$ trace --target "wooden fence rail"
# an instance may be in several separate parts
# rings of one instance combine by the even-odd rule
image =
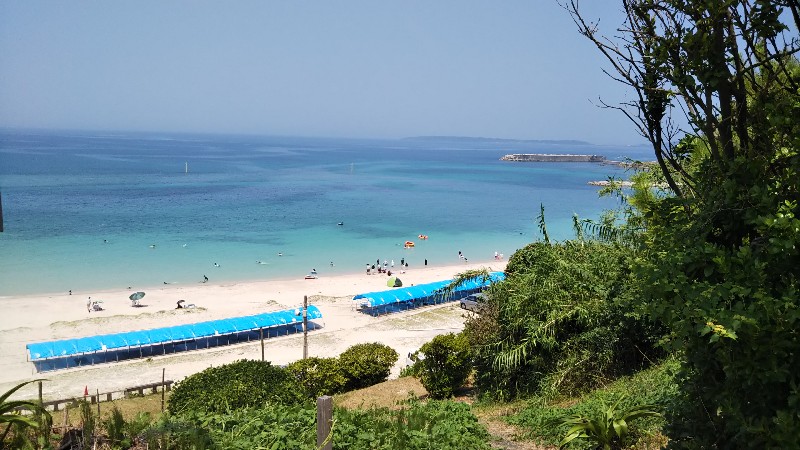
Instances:
[[[163,391],[169,392],[174,382],[172,379],[162,381],[134,386],[126,388],[120,391],[114,391],[110,392],[85,395],[83,399],[88,399],[92,405],[103,401],[107,402],[111,401],[115,398],[115,394],[123,394],[120,396],[116,396],[116,398],[126,398],[135,393],[139,395],[144,395],[145,390],[149,390],[153,393],[157,393],[160,386]],[[45,408],[52,406],[52,411],[59,411],[60,406],[64,404],[71,404],[74,402],[82,400],[80,397],[73,397],[69,398],[42,402]],[[105,400],[101,400],[104,396]]]

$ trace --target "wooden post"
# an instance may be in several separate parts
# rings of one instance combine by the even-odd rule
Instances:
[[[0,192],[0,232],[3,232],[3,223],[2,204],[2,195]]]
[[[307,314],[307,296],[304,296],[303,311],[302,310],[303,318],[303,331],[304,335],[303,342],[303,359],[306,359],[308,356],[308,341],[307,336],[308,338]]]
[[[44,409],[43,399],[43,395],[42,391],[43,391],[42,381],[38,381],[38,396],[39,406],[43,408]],[[41,418],[42,420],[42,416],[40,413],[39,415],[39,426],[41,427],[42,423]]]
[[[97,418],[98,424],[102,419],[101,420],[100,402],[99,389],[96,389],[97,401]]]
[[[163,414],[165,407],[165,397],[166,387],[164,386],[165,382],[165,368],[162,368],[162,386],[161,407],[161,411]]]
[[[64,432],[65,434],[68,427],[69,405],[70,407],[69,402],[65,406],[64,413],[64,417],[63,434]]]
[[[260,333],[261,353],[261,361],[263,362],[265,359],[265,348],[264,344],[263,327],[259,329]]]
[[[332,450],[332,434],[331,430],[332,426],[332,414],[333,408],[332,397],[326,395],[318,398],[317,401],[317,414],[316,418],[317,422],[317,448],[320,450]]]

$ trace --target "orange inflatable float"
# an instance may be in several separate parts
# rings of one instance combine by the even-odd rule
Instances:
[[[404,248],[413,248],[415,245],[415,243],[411,241],[406,241],[404,245]]]

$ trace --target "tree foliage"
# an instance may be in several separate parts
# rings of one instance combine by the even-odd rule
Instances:
[[[692,448],[786,448],[800,442],[800,313],[798,302],[800,287],[800,90],[800,70],[795,56],[800,48],[797,32],[800,21],[800,7],[797,1],[768,2],[745,0],[708,1],[692,0],[622,0],[626,20],[613,37],[601,36],[597,26],[582,17],[576,0],[567,5],[579,29],[609,60],[613,77],[632,87],[635,100],[613,107],[625,113],[651,143],[669,195],[641,203],[647,250],[635,264],[643,285],[642,305],[650,317],[663,323],[670,332],[666,345],[685,354],[681,401],[670,416],[672,446]],[[669,111],[684,111],[690,129],[680,131],[671,120]]]
[[[252,406],[261,406],[268,403],[297,404],[304,400],[302,389],[298,388],[296,381],[288,370],[273,365],[269,362],[250,360],[240,360],[235,362],[217,367],[212,367],[187,377],[178,383],[171,393],[168,404],[168,411],[174,414],[186,411],[222,412]]]
[[[419,352],[425,357],[416,363],[420,365],[419,374],[420,381],[433,399],[445,399],[453,396],[454,391],[464,385],[472,369],[472,353],[467,338],[462,334],[449,333],[437,336],[420,348]]]
[[[493,397],[507,398],[546,390],[563,394],[578,393],[602,385],[619,376],[644,367],[662,355],[654,346],[663,333],[641,317],[630,301],[636,294],[636,284],[632,278],[628,259],[631,251],[628,247],[591,241],[568,241],[550,245],[540,242],[530,244],[512,255],[507,266],[507,279],[490,290],[489,307],[484,314],[467,322],[465,332],[476,351],[477,385],[480,391]]]
[[[339,356],[339,364],[346,378],[345,389],[350,390],[364,388],[387,380],[392,368],[397,361],[399,356],[395,350],[385,344],[375,343],[365,343],[351,346]]]
[[[287,370],[292,373],[295,378],[307,397],[314,399],[323,395],[332,395],[344,391],[347,379],[337,358],[327,358],[312,357],[296,361],[286,366]]]

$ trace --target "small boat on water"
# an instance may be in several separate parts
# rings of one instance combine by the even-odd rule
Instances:
[[[426,240],[428,239],[428,235],[425,235],[422,234],[418,235],[418,238],[422,240]]]

